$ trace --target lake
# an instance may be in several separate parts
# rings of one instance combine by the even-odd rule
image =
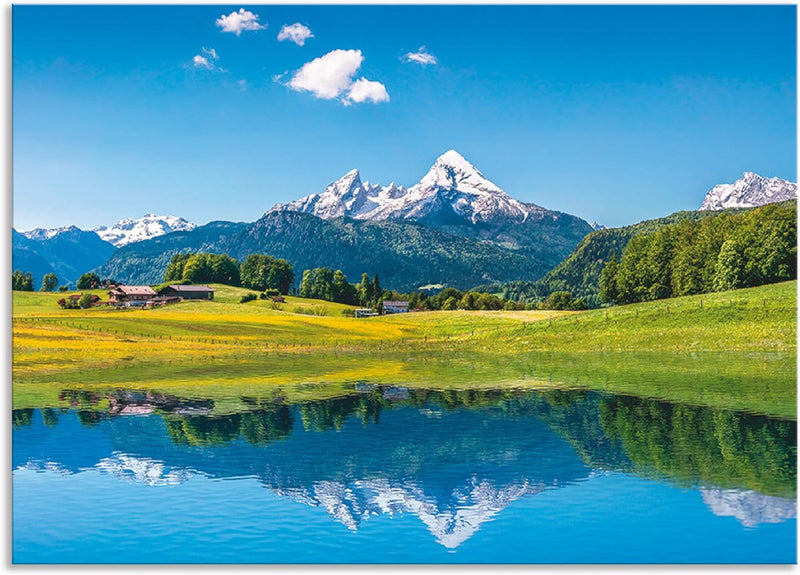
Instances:
[[[796,421],[713,408],[587,391],[500,389],[446,391],[358,381],[342,386],[309,385],[233,397],[184,397],[141,389],[89,390],[66,386],[58,394],[62,406],[13,410],[13,559],[15,563],[794,563],[796,558]]]

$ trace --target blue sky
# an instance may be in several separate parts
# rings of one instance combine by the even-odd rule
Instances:
[[[792,6],[211,6],[13,6],[13,223],[18,230],[74,224],[86,229],[149,213],[179,215],[201,224],[214,220],[253,221],[273,205],[316,192],[354,167],[366,181],[412,185],[422,177],[438,155],[453,147],[513,197],[615,226],[698,207],[706,191],[718,183],[734,182],[746,170],[796,181],[796,8]],[[277,40],[283,26],[297,23],[294,37]]]

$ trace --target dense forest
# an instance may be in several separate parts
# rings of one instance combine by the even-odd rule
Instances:
[[[602,301],[622,304],[755,286],[795,279],[797,274],[797,260],[796,233],[797,221],[796,200],[777,204],[770,204],[738,214],[721,213],[699,220],[685,220],[665,226],[652,233],[636,235],[627,244],[619,261],[613,256],[602,269],[599,296]]]

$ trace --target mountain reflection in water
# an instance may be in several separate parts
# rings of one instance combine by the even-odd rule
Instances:
[[[290,403],[282,397],[238,397],[224,405],[211,399],[178,397],[143,391],[113,391],[106,394],[68,389],[61,392],[62,408],[20,409],[13,412],[13,467],[75,473],[96,470],[152,486],[181,484],[196,475],[219,479],[254,477],[274,493],[323,509],[333,518],[355,532],[372,515],[409,513],[418,517],[441,545],[454,549],[475,534],[482,525],[518,499],[609,472],[621,472],[668,481],[678,486],[699,490],[706,505],[717,516],[734,516],[746,527],[796,517],[796,422],[720,410],[590,392],[499,390],[439,391],[358,383],[347,396]]]

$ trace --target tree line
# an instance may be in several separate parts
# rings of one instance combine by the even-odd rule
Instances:
[[[304,270],[298,294],[302,297],[325,300],[350,305],[358,305],[371,308],[380,312],[384,301],[405,301],[409,303],[409,309],[421,311],[428,310],[501,310],[526,309],[525,305],[504,299],[492,294],[473,291],[462,291],[449,287],[432,296],[423,290],[407,293],[382,288],[377,273],[371,279],[368,273],[362,273],[360,283],[349,283],[345,274],[340,270],[324,267]]]
[[[164,283],[218,283],[262,291],[276,289],[282,294],[288,294],[294,280],[294,274],[292,264],[286,260],[263,254],[251,254],[241,263],[226,254],[201,253],[175,254],[166,267]]]
[[[754,210],[736,214],[723,213],[697,221],[687,220],[666,226],[652,233],[631,237],[619,260],[615,257],[608,261],[602,271],[600,282],[600,299],[605,302],[623,304],[756,286],[790,280],[797,278],[797,251],[796,240],[797,216],[796,201],[766,205]]]

